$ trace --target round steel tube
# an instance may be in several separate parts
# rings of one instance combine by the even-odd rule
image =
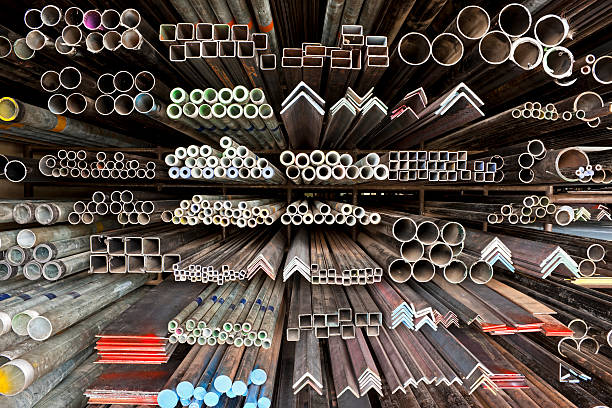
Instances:
[[[433,279],[435,272],[435,267],[429,260],[425,259],[421,259],[417,261],[412,265],[412,275],[417,282],[427,282]]]
[[[527,37],[523,37],[513,42],[512,46],[510,59],[518,66],[525,70],[531,70],[538,66],[542,61],[544,53],[541,44],[534,39]]]
[[[464,37],[471,40],[481,39],[488,31],[490,26],[490,18],[487,12],[483,8],[476,6],[467,6],[458,13],[456,20],[456,27],[459,33]]]
[[[424,253],[424,247],[422,243],[415,239],[411,239],[413,240],[407,241],[402,243],[400,247],[400,253],[403,259],[409,262],[415,262],[423,257]]]
[[[493,270],[492,266],[485,261],[481,260],[478,260],[472,264],[469,269],[469,275],[472,281],[477,284],[485,284],[491,280],[493,276]]]
[[[510,37],[522,37],[529,29],[531,27],[532,19],[529,9],[521,4],[517,3],[512,3],[505,6],[498,15],[498,22],[500,29]]]
[[[444,267],[443,272],[444,279],[453,284],[458,284],[462,282],[467,278],[468,274],[468,269],[464,262],[457,259],[453,259],[449,264]]]
[[[83,12],[80,8],[76,7],[70,7],[65,11],[64,15],[64,19],[67,25],[70,26],[79,26],[84,23],[83,22]]]
[[[101,13],[97,10],[89,10],[84,13],[83,18],[83,23],[86,28],[90,30],[97,30],[101,27],[102,21],[102,17]]]
[[[565,47],[556,46],[548,49],[544,54],[542,62],[544,71],[553,78],[559,79],[571,76],[574,60],[573,54]]]
[[[439,64],[445,66],[450,66],[454,65],[460,61],[464,52],[464,47],[459,37],[451,33],[443,33],[434,38],[431,44],[431,57]]]
[[[569,329],[573,331],[573,333],[572,338],[576,339],[580,339],[586,336],[589,328],[587,324],[584,320],[580,319],[572,319],[567,326]]]
[[[113,30],[120,26],[121,15],[117,10],[113,9],[106,9],[101,16],[101,24],[103,28],[109,30]]]
[[[39,9],[28,9],[24,15],[24,21],[27,27],[32,30],[41,28],[43,26],[43,22],[41,12]]]
[[[432,53],[432,45],[426,36],[417,32],[412,32],[403,36],[400,40],[398,46],[398,54],[405,63],[409,65],[422,65],[428,60]]]
[[[543,16],[537,20],[534,26],[534,36],[544,47],[553,47],[562,43],[569,33],[569,25],[567,20],[556,15],[550,14]]]
[[[594,79],[598,82],[602,84],[612,84],[612,56],[607,55],[597,58],[592,66],[592,74]]]
[[[408,262],[403,259],[397,259],[389,264],[388,271],[389,277],[395,282],[400,283],[404,283],[408,281],[411,277],[413,272],[412,269],[413,269],[412,264]]]

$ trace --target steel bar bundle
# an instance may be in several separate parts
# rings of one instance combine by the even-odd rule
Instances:
[[[252,148],[272,149],[285,147],[284,135],[276,118],[272,107],[267,102],[262,88],[254,88],[249,91],[245,86],[239,85],[233,88],[221,88],[217,91],[213,88],[195,89],[188,93],[182,88],[175,88],[170,91],[170,99],[172,103],[167,106],[166,113],[169,118],[195,128],[199,131],[206,131],[210,139],[217,143],[222,136],[229,134],[230,141],[236,140],[239,144]],[[227,147],[234,147],[234,143],[230,143]]]
[[[305,200],[299,200],[288,205],[285,212],[281,217],[281,222],[286,225],[316,224],[319,225],[323,224],[330,225],[344,224],[348,226],[354,226],[358,223],[362,225],[377,224],[380,222],[380,216],[377,212],[371,211],[365,211],[362,207],[335,201],[320,201],[316,200],[312,202]]]
[[[178,314],[168,322],[168,329],[171,333],[169,339],[171,343],[183,343],[205,345],[226,344],[236,346],[271,348],[273,344],[273,340],[278,342],[283,337],[274,338],[274,329],[279,319],[279,311],[283,309],[283,299],[284,282],[280,280],[273,281],[260,275],[246,284],[235,282],[222,286],[210,284],[190,303]]]
[[[227,344],[211,345],[197,345],[192,348],[159,393],[156,402],[163,408],[173,408],[180,401],[198,405],[216,406],[220,401],[243,397],[256,406],[270,406],[272,402],[274,383],[276,376],[280,350],[280,341],[276,341],[271,347],[231,347]],[[274,323],[274,338],[282,337],[283,322],[281,318]]]
[[[57,178],[61,177],[101,179],[153,179],[159,177],[156,171],[163,171],[163,165],[156,160],[152,160],[144,157],[116,152],[112,155],[103,151],[91,152],[59,149],[55,155],[44,155],[38,162],[37,170],[44,176]]]
[[[164,222],[183,225],[220,225],[224,227],[235,225],[240,228],[254,228],[261,224],[271,225],[286,212],[286,204],[274,198],[260,198],[256,196],[241,195],[237,196],[217,195],[206,195],[196,194],[189,200],[181,200],[179,207],[173,210],[165,210],[162,214],[161,218]]]
[[[283,184],[286,180],[278,169],[266,159],[257,156],[244,145],[238,145],[227,136],[223,136],[220,141],[223,151],[219,151],[208,145],[181,147],[176,148],[175,153],[165,156],[165,163],[169,166],[168,175],[171,179],[181,179],[206,180],[214,182],[242,182],[246,183],[261,182],[275,184]]]
[[[386,163],[381,163],[380,155],[372,153],[354,162],[353,157],[347,153],[341,154],[335,151],[324,152],[320,150],[313,150],[310,154],[302,153],[296,154],[288,149],[280,154],[280,163],[286,166],[285,174],[294,184],[357,184],[376,180],[381,181],[389,178],[389,169]]]
[[[268,231],[259,229],[253,231],[241,232],[221,241],[218,234],[212,234],[201,239],[206,239],[205,243],[196,251],[188,257],[184,258],[172,266],[176,281],[186,281],[207,283],[212,282],[222,285],[227,282],[239,280],[252,279],[260,269],[270,278],[275,279],[277,271],[280,265],[286,242],[284,229]]]

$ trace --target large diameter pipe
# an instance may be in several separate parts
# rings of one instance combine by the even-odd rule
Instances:
[[[505,6],[498,15],[498,24],[500,29],[510,37],[521,37],[528,31],[531,26],[532,20],[531,13],[526,7],[521,4],[516,3],[512,3]]]
[[[42,273],[45,279],[53,281],[78,273],[89,268],[89,260],[90,252],[88,251],[68,256],[63,258],[54,260],[43,265],[43,269]]]
[[[145,294],[140,291],[124,298],[103,310],[48,340],[35,349],[28,352],[17,359],[10,361],[0,368],[0,378],[6,379],[0,383],[0,393],[9,396],[16,395],[28,387],[38,379],[55,369],[87,347],[94,341],[95,337],[108,322],[117,318]]]
[[[432,53],[432,46],[427,37],[420,33],[412,32],[405,35],[400,39],[398,47],[398,54],[403,62],[409,65],[422,65],[428,60]]]

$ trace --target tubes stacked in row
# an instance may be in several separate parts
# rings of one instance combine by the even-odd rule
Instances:
[[[95,111],[101,115],[109,115],[115,112],[121,115],[128,115],[132,113],[137,106],[136,102],[141,100],[145,95],[149,95],[154,90],[156,83],[154,75],[147,71],[142,71],[134,75],[127,71],[123,70],[113,74],[109,73],[105,73],[99,76],[96,82],[97,88],[103,95],[98,96],[95,101]],[[140,107],[137,108],[138,112],[144,113]],[[119,95],[112,95],[117,92]]]
[[[129,46],[130,42],[129,37],[134,36],[141,21],[140,13],[131,7],[120,12],[114,9],[107,9],[103,11],[92,9],[84,11],[77,7],[69,7],[65,11],[54,5],[48,5],[40,9],[28,9],[24,16],[25,25],[32,30],[25,36],[25,42],[32,52],[42,50],[45,46],[54,47],[59,53],[70,56],[76,53],[75,47],[80,47],[84,45],[89,52],[96,53],[104,49],[116,51],[123,46],[127,49],[134,48]],[[54,40],[40,30],[44,27],[54,27],[48,33],[62,33]],[[86,34],[85,30],[94,31]]]
[[[177,120],[190,125],[196,124],[220,138],[227,134],[242,145],[257,149],[281,149],[286,147],[284,136],[271,106],[266,101],[262,88],[255,88],[250,91],[241,84],[233,88],[222,88],[217,91],[212,88],[202,89],[195,89],[188,93],[183,88],[175,88],[169,93],[172,103],[168,105],[166,112],[168,117],[173,120]]]
[[[27,224],[37,222],[43,225],[50,225],[67,221],[74,201],[65,201],[57,200],[53,201],[47,200],[4,200],[0,202],[0,223],[5,223],[14,222],[18,224]]]
[[[375,153],[370,153],[353,163],[353,157],[347,153],[341,154],[335,151],[324,152],[320,150],[315,150],[308,154],[302,152],[296,154],[291,151],[287,150],[281,153],[280,158],[281,164],[287,166],[285,172],[288,178],[295,184],[356,184],[376,180],[382,181],[389,179],[389,169],[387,165],[381,162],[380,156]]]
[[[278,169],[266,159],[257,156],[244,145],[239,145],[225,135],[219,142],[224,151],[219,151],[208,145],[181,147],[176,148],[175,153],[165,156],[165,162],[169,167],[168,174],[171,179],[202,179],[220,182],[245,182],[250,183],[260,181],[277,184],[283,184],[286,180]]]
[[[89,249],[86,243],[88,234],[111,228],[117,228],[119,225],[116,220],[104,219],[95,224],[87,225],[72,225],[66,224],[0,232],[0,250],[3,254],[0,260],[0,281],[23,275],[28,280],[37,280],[43,277],[48,280],[57,280],[77,273],[87,269],[89,254]]]
[[[262,274],[245,285],[239,282],[233,282],[225,286],[208,285],[196,299],[190,303],[176,316],[168,324],[171,343],[182,343],[206,345],[227,344],[237,347],[249,346],[268,348],[272,347],[274,341],[280,342],[282,337],[275,338],[274,328],[278,320],[282,320],[284,316],[278,314],[282,309],[284,282],[281,280],[275,281],[268,279]]]
[[[161,218],[163,222],[185,225],[195,225],[199,224],[228,226],[235,225],[240,228],[254,228],[261,224],[271,225],[286,212],[286,204],[277,199],[269,198],[261,198],[250,196],[199,195],[194,195],[191,200],[182,200],[179,207],[173,211],[167,210],[163,212]]]
[[[38,169],[43,176],[82,178],[98,178],[127,179],[131,178],[146,179],[155,179],[157,163],[140,156],[127,155],[121,152],[114,152],[111,161],[105,152],[88,152],[84,150],[75,151],[62,149],[57,151],[57,155],[46,155],[41,158],[38,163]]]
[[[380,215],[376,212],[369,212],[364,210],[363,207],[340,202],[327,200],[321,201],[298,200],[288,205],[286,211],[281,217],[281,222],[285,225],[309,225],[314,223],[318,225],[325,224],[329,225],[340,224],[344,224],[348,226],[355,226],[358,222],[362,225],[377,224],[380,222]]]
[[[203,282],[203,283],[214,282],[221,285],[229,281],[252,279],[261,271],[274,280],[283,258],[286,242],[286,236],[283,228],[275,231],[265,228],[255,230],[238,233],[224,239],[222,234],[218,233],[209,235],[202,238],[201,246],[183,253],[183,260],[173,265],[174,279],[178,281]]]
[[[122,225],[146,225],[150,223],[155,223],[161,221],[161,213],[166,210],[174,208],[179,204],[179,200],[154,200],[160,196],[156,193],[138,192],[133,192],[129,190],[116,190],[108,194],[102,191],[97,191],[92,194],[92,201],[75,201],[72,210],[67,219],[72,224],[76,224],[80,223],[89,224],[94,223],[96,215],[101,216],[105,216],[110,214],[117,215],[117,221]]]

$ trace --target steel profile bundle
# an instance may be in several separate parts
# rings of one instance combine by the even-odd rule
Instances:
[[[323,147],[340,148],[353,148],[357,146],[369,146],[372,142],[373,131],[383,120],[387,116],[388,107],[377,97],[373,96],[373,88],[369,89],[361,97],[349,86],[344,97],[340,98],[330,109],[325,130],[321,137],[320,145]]]
[[[241,23],[233,21],[222,21],[222,24],[213,24],[209,22],[195,23],[161,24],[159,30],[160,41],[173,42],[169,47],[169,59],[173,62],[183,62],[188,61],[201,71],[201,75],[208,83],[229,86],[236,85],[240,83],[249,84],[255,87],[264,87],[257,59],[257,54],[264,53],[275,44],[267,44],[274,39],[266,32],[259,33],[251,32],[253,22],[250,17]],[[227,10],[227,6],[217,3],[216,6],[225,7],[231,18],[231,13]],[[250,13],[245,9],[241,9],[241,13]],[[272,49],[270,51],[276,52],[278,50]],[[215,18],[211,13],[210,18]]]
[[[352,226],[359,224],[363,225],[376,224],[380,223],[380,216],[377,212],[371,211],[365,211],[363,207],[335,201],[322,201],[316,200],[312,202],[305,200],[290,202],[281,218],[281,222],[285,225],[315,224],[319,225],[324,224],[328,225],[341,224]]]
[[[45,176],[58,178],[62,177],[101,179],[156,179],[159,175],[158,171],[163,171],[163,164],[155,160],[140,156],[115,152],[110,160],[110,154],[103,151],[89,152],[82,150],[75,151],[61,149],[54,155],[45,155],[38,161],[38,171]]]
[[[325,101],[304,82],[299,82],[282,103],[280,114],[286,129],[289,148],[313,148],[318,147],[325,114]]]
[[[245,146],[237,144],[225,135],[220,141],[225,150],[219,151],[207,145],[198,146],[178,147],[174,154],[170,154],[165,157],[165,162],[169,166],[168,175],[171,179],[186,179],[199,180],[203,179],[214,182],[245,182],[249,183],[260,182],[275,184],[281,184],[286,181],[281,172],[269,161],[256,155]]]
[[[273,344],[273,340],[280,341],[281,337],[275,338],[274,328],[284,307],[283,298],[284,283],[280,280],[272,281],[260,275],[246,284],[235,282],[223,286],[209,285],[190,303],[168,322],[168,329],[171,333],[169,339],[170,343],[183,343],[205,345],[225,344],[237,346],[270,348]]]
[[[376,180],[381,181],[387,179],[389,172],[386,163],[382,163],[379,154],[371,153],[354,163],[352,156],[346,153],[341,155],[335,151],[324,152],[320,150],[314,150],[310,154],[302,153],[296,154],[289,150],[281,152],[281,164],[286,166],[285,174],[294,184],[357,184]]]
[[[423,110],[418,113],[418,120],[403,129],[393,137],[397,143],[394,147],[405,148],[417,145],[421,142],[425,142],[449,131],[460,127],[485,115],[480,108],[485,104],[464,82],[456,86],[434,101],[430,102]],[[415,132],[418,132],[418,136],[414,138]],[[376,146],[382,147],[383,145],[376,144]]]
[[[578,263],[565,251],[560,247],[553,244],[549,244],[500,234],[495,234],[511,252],[514,267],[523,271],[531,271],[544,279],[549,276],[554,272],[564,275],[580,277]],[[468,230],[468,234],[474,234],[477,236],[482,233],[476,231]]]
[[[272,106],[266,103],[266,98],[261,88],[254,88],[249,91],[245,86],[239,85],[233,88],[222,88],[217,91],[213,88],[195,89],[188,93],[182,88],[178,87],[170,90],[170,100],[173,102],[166,107],[166,115],[171,119],[196,128],[200,132],[207,132],[207,136],[213,143],[218,143],[221,137],[226,135],[240,144],[253,148],[273,149],[285,147],[285,141],[283,132],[277,120]],[[232,144],[223,147],[236,147]]]
[[[176,281],[185,281],[223,284],[229,282],[240,280],[252,279],[258,271],[263,270],[270,278],[275,279],[277,271],[273,266],[280,267],[282,256],[286,243],[282,229],[274,231],[259,229],[233,235],[222,241],[217,233],[209,235],[199,249],[195,250],[193,254],[172,265]],[[266,256],[270,259],[272,265],[267,261]]]
[[[167,362],[174,351],[176,347],[168,341],[167,330],[167,322],[183,308],[184,298],[194,297],[202,291],[200,285],[188,285],[177,283],[171,277],[165,279],[161,284],[151,290],[143,297],[123,313],[122,318],[110,322],[103,330],[99,330],[94,337],[98,338],[96,345],[99,363],[108,364],[162,364]],[[165,307],[161,309],[154,306],[163,300]]]
[[[290,245],[283,272],[283,280],[287,280],[296,272],[303,276],[306,280],[314,284],[355,285],[364,285],[380,281],[383,273],[381,268],[353,241],[343,233],[322,234],[323,231],[300,229]]]
[[[210,237],[201,229],[186,228],[178,230],[163,224],[152,226],[136,226],[110,231],[103,234],[94,234],[90,235],[89,271],[94,274],[117,273],[121,274],[130,273],[151,273],[172,272],[174,265],[180,262],[182,257],[192,253],[194,247],[203,243]]]
[[[355,337],[356,330],[364,328],[367,336],[378,336],[382,320],[382,314],[369,294],[363,287],[355,286],[344,288],[338,286],[320,285],[309,286],[298,278],[293,281],[293,290],[288,311],[288,325],[286,331],[286,337],[288,341],[299,341],[303,332],[314,331],[315,338],[331,338],[337,336],[343,339],[350,339]]]
[[[393,181],[414,181],[418,180],[435,181],[468,181],[472,180],[476,181],[493,182],[494,178],[490,174],[486,177],[486,167],[481,170],[469,169],[467,151],[391,151],[382,158],[388,163],[389,169],[389,175],[388,180]],[[476,171],[485,173],[485,177],[476,176]],[[487,172],[495,174],[495,170]]]
[[[274,198],[261,198],[257,196],[241,195],[236,196],[230,195],[206,195],[196,194],[189,200],[181,200],[179,207],[173,210],[165,210],[161,216],[162,221],[168,223],[193,226],[198,224],[211,225],[220,225],[224,227],[235,225],[240,228],[248,227],[252,229],[262,224],[271,225],[286,212],[286,204]]]
[[[0,247],[3,252],[0,261],[0,280],[6,280],[12,277],[22,276],[29,280],[38,280],[42,278],[49,280],[58,280],[77,273],[87,269],[87,260],[90,254],[87,242],[87,235],[97,231],[102,231],[108,229],[116,228],[120,225],[114,220],[106,218],[96,224],[84,225],[70,225],[66,224],[17,230],[0,231]]]

